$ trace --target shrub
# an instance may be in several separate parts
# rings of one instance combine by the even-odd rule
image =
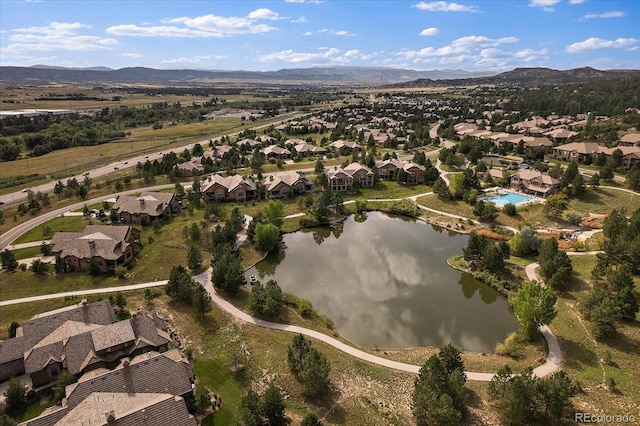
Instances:
[[[513,216],[517,214],[517,210],[515,205],[511,203],[508,203],[503,206],[503,211],[506,215],[511,216]]]
[[[503,343],[499,343],[495,348],[495,352],[500,355],[509,356],[513,358],[517,358],[521,357],[524,353],[526,345],[522,342],[516,333],[510,333],[505,339]]]

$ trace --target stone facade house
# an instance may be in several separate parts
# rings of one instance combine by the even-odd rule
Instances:
[[[129,223],[150,223],[172,214],[180,210],[180,203],[175,193],[151,192],[143,192],[136,197],[125,195],[118,196],[115,205],[111,208],[117,211],[121,221]]]
[[[99,266],[102,272],[111,271],[120,266],[126,265],[134,260],[133,246],[141,232],[129,226],[89,225],[81,232],[57,232],[51,240],[52,255],[59,256],[72,270],[83,271],[89,270],[92,261]]]
[[[44,386],[56,382],[60,373],[64,369],[75,375],[99,368],[112,368],[124,357],[129,357],[164,347],[172,341],[165,324],[157,315],[150,313],[139,314],[127,320],[117,322],[114,312],[108,301],[101,301],[89,304],[83,301],[78,305],[38,315],[23,323],[17,330],[16,337],[0,342],[0,380],[4,381],[14,375],[28,374],[34,387]]]
[[[216,174],[208,177],[201,185],[201,194],[202,198],[212,201],[225,201],[229,200],[236,201],[243,201],[255,199],[257,195],[256,186],[252,180],[244,176],[237,175],[226,177]]]
[[[311,180],[301,172],[295,171],[284,172],[278,173],[265,177],[262,182],[265,188],[266,194],[266,198],[272,199],[285,198],[290,195],[308,192],[312,190],[313,184]]]
[[[163,353],[149,352],[123,361],[113,370],[97,369],[82,375],[77,382],[66,387],[66,396],[60,405],[48,408],[40,416],[22,423],[26,426],[42,426],[86,424],[109,425],[108,419],[112,415],[114,424],[153,424],[196,425],[195,420],[189,414],[184,399],[192,397],[193,380],[194,376],[189,362],[181,356],[177,348]]]
[[[359,163],[352,163],[342,169],[337,167],[326,171],[329,183],[330,190],[335,191],[342,191],[351,190],[353,187],[355,182],[357,182],[362,186],[368,187],[374,185],[374,174],[369,168]]]
[[[519,191],[536,196],[545,198],[550,195],[554,194],[560,190],[560,184],[558,179],[553,178],[546,173],[535,170],[523,170],[511,176],[510,187]]]

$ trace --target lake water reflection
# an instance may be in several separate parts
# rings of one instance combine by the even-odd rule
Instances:
[[[376,212],[370,212],[364,221],[358,221],[352,216],[339,226],[304,230],[283,236],[287,248],[280,255],[271,256],[248,271],[247,275],[257,275],[263,283],[272,278],[285,290],[311,301],[318,311],[331,318],[337,331],[346,338],[364,347],[395,347],[440,346],[450,342],[468,351],[492,352],[496,344],[502,341],[508,333],[516,330],[517,326],[504,297],[475,279],[448,266],[446,262],[447,258],[461,252],[467,241],[467,236],[440,231],[423,222],[392,217]]]

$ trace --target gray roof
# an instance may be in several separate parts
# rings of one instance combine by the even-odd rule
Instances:
[[[109,425],[128,426],[158,425],[175,426],[197,426],[194,417],[189,414],[183,398],[166,393],[134,393],[112,392],[97,392],[90,395],[75,408],[63,407],[44,413],[39,417],[20,424],[27,426],[67,426],[86,425],[105,426]]]
[[[96,373],[91,372],[82,376],[78,382],[66,387],[66,405],[71,408],[76,407],[93,392],[111,392],[118,391],[132,393],[167,393],[180,396],[188,394],[192,389],[193,372],[188,361],[182,358],[177,348],[163,353],[149,352],[134,358],[127,367],[123,362],[113,370],[100,370]]]
[[[216,174],[209,176],[207,180],[203,182],[201,188],[201,192],[205,192],[212,187],[217,184],[221,185],[223,187],[229,192],[234,190],[241,186],[248,190],[257,190],[254,182],[245,176],[237,175],[226,177]]]
[[[115,322],[116,318],[113,309],[108,301],[104,300],[88,304],[82,302],[77,306],[62,310],[57,310],[40,314],[22,323],[20,332],[22,335],[16,338],[0,341],[0,364],[23,358],[25,352],[33,347],[47,336],[53,332],[66,322],[71,321],[87,324],[97,324],[106,325]]]
[[[127,226],[89,225],[81,233],[71,232],[57,232],[51,240],[52,252],[63,258],[69,256],[73,256],[79,259],[85,259],[95,257],[100,257],[106,260],[117,260],[123,255],[130,243],[131,227]]]
[[[119,212],[124,212],[132,214],[146,214],[152,217],[156,217],[162,215],[174,202],[175,198],[175,194],[171,193],[151,192],[142,192],[139,197],[134,197],[126,195],[120,195],[117,200],[113,208]]]
[[[302,172],[296,171],[287,171],[285,172],[275,173],[270,176],[265,177],[263,180],[263,185],[266,187],[267,191],[270,191],[277,187],[280,183],[284,183],[292,188],[297,183],[301,182],[305,185],[312,185],[312,181],[306,176]]]

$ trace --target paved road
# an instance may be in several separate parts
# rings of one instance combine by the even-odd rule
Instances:
[[[178,154],[182,153],[185,149],[192,150],[194,146],[198,143],[206,148],[209,144],[209,140],[214,138],[208,138],[198,142],[194,142],[183,146],[163,150],[159,147],[160,151],[156,153],[139,155],[129,158],[123,158],[119,161],[111,162],[110,164],[87,171],[92,179],[112,173],[117,170],[126,170],[124,169],[135,167],[138,162],[142,163],[148,161],[160,160],[164,154],[171,152]],[[27,199],[28,195],[26,192],[19,191],[0,196],[0,201],[6,204],[15,203]],[[52,181],[37,186],[31,187],[31,191],[45,193],[52,192],[57,181]],[[309,115],[309,113],[294,112],[285,114],[281,117],[288,120],[298,118]],[[65,177],[62,180],[74,178],[81,182],[84,178],[83,174]],[[258,129],[268,127],[274,123],[268,123],[251,128]],[[239,131],[228,135],[229,136],[237,135]]]

